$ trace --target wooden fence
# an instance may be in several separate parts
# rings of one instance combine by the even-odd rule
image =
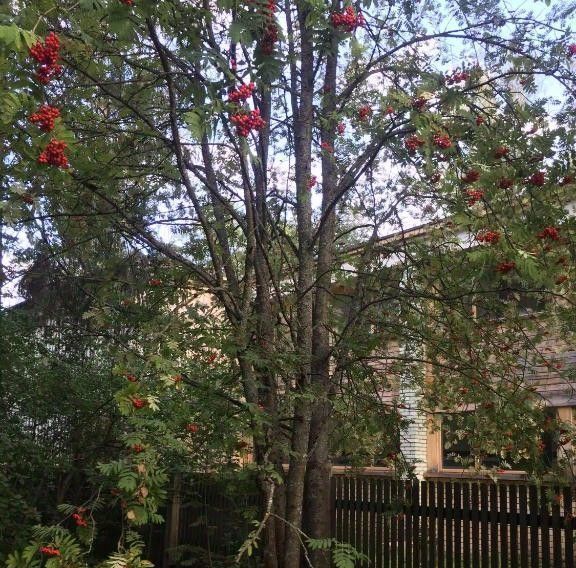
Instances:
[[[414,568],[418,567],[483,568],[574,568],[575,507],[574,488],[546,487],[516,483],[481,483],[442,481],[403,482],[382,478],[335,476],[332,483],[333,503],[333,534],[338,540],[350,543],[365,554],[376,568]]]
[[[332,533],[337,540],[349,543],[369,558],[373,568],[575,568],[576,504],[576,487],[544,487],[518,482],[424,481],[402,481],[381,477],[335,475],[332,479]],[[244,485],[243,489],[230,491],[228,485],[203,479],[183,484],[177,525],[168,530],[175,536],[171,543],[184,550],[188,549],[197,558],[199,549],[206,550],[208,557],[232,557],[252,526],[246,516],[246,510],[252,510],[251,518],[258,518],[259,499],[254,487]]]

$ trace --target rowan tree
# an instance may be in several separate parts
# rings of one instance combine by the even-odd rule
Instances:
[[[161,403],[172,376],[183,376],[181,399],[197,409],[206,393],[239,409],[234,435],[250,434],[265,507],[261,528],[266,566],[299,566],[303,532],[315,541],[327,538],[331,441],[337,428],[355,428],[363,441],[381,427],[392,433],[408,420],[402,402],[384,402],[379,395],[397,379],[421,393],[414,410],[430,412],[464,403],[477,407],[472,423],[479,455],[503,451],[538,462],[537,436],[544,419],[535,393],[526,388],[520,368],[547,361],[538,346],[547,332],[542,323],[554,322],[568,339],[574,326],[571,304],[574,219],[565,211],[573,196],[574,102],[572,4],[542,2],[521,10],[500,2],[274,2],[89,1],[57,2],[19,2],[0,29],[6,71],[1,99],[5,137],[3,217],[62,257],[82,259],[98,247],[103,235],[112,235],[126,248],[159,260],[141,285],[142,297],[133,304],[146,333],[117,351],[119,373],[146,375],[146,382],[131,381],[117,396],[122,412],[132,417],[134,445],[146,446],[156,410],[164,423],[170,420]],[[163,472],[147,486],[138,478],[121,488],[127,521],[135,524],[154,518],[162,495]],[[133,318],[116,284],[100,294],[90,313],[102,328]],[[518,308],[519,294],[547,302],[546,317],[530,320]],[[414,224],[417,219],[430,224],[419,237],[381,238]],[[155,470],[160,444],[136,466],[138,475]],[[403,456],[387,440],[387,460],[404,472]],[[213,432],[229,411],[206,413]],[[144,307],[155,299],[167,309],[153,318]],[[126,470],[120,461],[103,467],[112,477]],[[313,550],[314,566],[327,563],[326,550]],[[516,445],[506,450],[494,446],[503,436]],[[211,354],[217,352],[219,372],[209,367]],[[390,355],[391,341],[403,348]],[[192,289],[199,297],[187,305]]]

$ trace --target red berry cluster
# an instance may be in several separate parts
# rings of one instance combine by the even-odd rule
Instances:
[[[66,169],[69,167],[68,158],[64,155],[64,151],[68,145],[64,142],[53,138],[38,157],[38,163],[45,165],[50,165]]]
[[[395,113],[394,108],[390,105],[388,105],[385,110],[385,114],[390,115]]]
[[[120,0],[121,2],[122,3],[128,6],[133,6],[134,4],[134,0]]]
[[[175,383],[179,383],[183,381],[183,376],[179,374],[171,377],[172,381]]]
[[[308,182],[308,189],[312,189],[317,183],[317,177],[315,176],[311,176]]]
[[[570,184],[574,182],[574,177],[571,175],[567,175],[563,177],[559,184],[561,186],[569,185]]]
[[[339,135],[343,135],[346,127],[344,123],[343,124],[342,122],[337,125],[337,132]]]
[[[569,279],[570,278],[566,275],[561,275],[556,279],[555,283],[558,285],[562,284],[563,283]]]
[[[37,123],[40,129],[46,132],[48,132],[54,129],[55,120],[60,117],[60,113],[59,109],[46,104],[41,106],[37,113],[31,114],[28,120],[35,125]]]
[[[498,188],[503,189],[508,189],[513,186],[514,182],[514,180],[510,178],[504,177],[499,180]]]
[[[513,270],[516,266],[515,262],[513,261],[505,261],[497,264],[496,269],[496,271],[505,274]]]
[[[481,200],[484,196],[484,192],[481,190],[479,190],[470,189],[465,192],[468,197],[467,203],[470,207],[471,206],[475,204]]]
[[[162,284],[162,280],[157,278],[151,278],[150,280],[149,278],[148,285],[151,286],[156,287],[161,285]]]
[[[406,148],[411,152],[413,152],[425,144],[424,140],[423,140],[416,135],[413,135],[405,139],[404,143]]]
[[[544,228],[541,232],[536,235],[540,239],[547,239],[556,241],[560,239],[559,229],[553,226],[549,226]]]
[[[186,425],[186,430],[189,432],[194,433],[198,432],[199,428],[199,425],[196,423],[190,423]]]
[[[60,556],[61,554],[60,550],[51,546],[40,547],[40,552],[48,556]]]
[[[452,146],[452,142],[449,136],[447,135],[435,134],[433,138],[433,141],[436,146],[442,149],[447,149],[451,147]]]
[[[358,119],[361,121],[365,121],[372,113],[372,108],[368,105],[364,105],[358,109]]]
[[[528,180],[529,183],[536,186],[543,186],[545,183],[545,173],[541,171],[540,171],[533,173]]]
[[[255,83],[251,82],[247,85],[244,84],[229,93],[229,101],[233,103],[238,103],[246,101],[250,97],[251,97],[256,87],[255,88]]]
[[[500,146],[495,150],[494,155],[497,158],[502,158],[508,155],[509,154],[509,150],[510,149],[505,146]]]
[[[83,508],[79,508],[77,512],[72,515],[72,517],[74,520],[76,525],[80,527],[87,527],[88,523],[86,519],[85,519],[83,515],[85,511],[85,509]]]
[[[29,52],[31,57],[35,59],[40,65],[36,72],[37,79],[43,84],[47,84],[55,77],[60,74],[62,70],[62,66],[57,63],[59,57],[60,41],[58,37],[54,32],[50,32],[43,42],[39,40],[30,48]]]
[[[331,16],[332,25],[339,30],[347,32],[353,32],[359,27],[363,27],[366,23],[363,16],[359,11],[357,14],[352,6],[348,6],[342,13],[333,13]]]
[[[462,177],[462,181],[465,183],[473,183],[479,180],[480,178],[480,172],[476,170],[470,170]]]
[[[247,137],[253,129],[257,131],[261,129],[266,125],[265,121],[261,118],[259,109],[256,109],[249,112],[244,111],[240,111],[234,114],[230,118],[231,122],[236,126],[237,134],[242,137]]]
[[[263,2],[254,2],[262,4],[260,11],[264,21],[263,30],[263,34],[260,41],[260,50],[265,55],[272,55],[279,37],[279,32],[277,24],[275,20],[274,14],[276,10],[276,4],[275,0],[266,0]]]
[[[568,56],[571,57],[576,55],[576,44],[570,44],[569,46],[568,44],[567,50]]]
[[[322,142],[321,145],[321,149],[326,152],[329,153],[333,153],[334,151],[334,149],[332,145],[327,142]]]
[[[132,450],[136,453],[140,453],[144,451],[144,446],[140,444],[135,444],[132,446]]]
[[[134,383],[138,381],[137,377],[133,374],[126,374],[126,378],[129,382],[133,382]]]
[[[470,77],[470,73],[463,71],[453,71],[452,74],[446,77],[446,85],[452,85],[458,83],[467,81]]]
[[[135,409],[140,409],[144,408],[148,404],[147,400],[138,398],[133,398],[132,400],[132,404]]]
[[[482,125],[485,121],[484,117],[477,115],[475,121],[477,126],[478,126]]]
[[[427,101],[425,97],[419,96],[421,97],[418,97],[412,101],[412,107],[417,110],[422,110],[425,106]]]
[[[486,230],[481,232],[476,235],[476,240],[481,243],[491,244],[495,244],[499,242],[500,238],[500,232],[490,230]]]

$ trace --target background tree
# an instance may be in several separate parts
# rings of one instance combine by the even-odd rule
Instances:
[[[120,372],[137,368],[147,381],[132,382],[117,395],[121,411],[131,417],[139,432],[137,444],[147,444],[152,430],[140,417],[163,423],[171,419],[158,401],[170,384],[165,377],[182,374],[186,390],[208,384],[215,397],[243,410],[230,428],[251,433],[266,511],[264,559],[267,567],[300,565],[301,529],[314,538],[325,538],[329,531],[330,442],[335,424],[346,419],[346,408],[363,403],[396,431],[403,420],[398,404],[378,403],[378,395],[395,376],[424,393],[417,407],[427,411],[448,407],[463,395],[494,427],[476,440],[479,453],[494,451],[494,440],[515,426],[523,432],[515,452],[534,456],[542,415],[516,369],[521,350],[539,358],[538,342],[545,330],[520,315],[513,297],[519,290],[550,299],[549,317],[561,323],[566,336],[573,328],[570,299],[573,221],[564,208],[571,199],[574,113],[572,58],[576,53],[569,31],[572,5],[539,5],[521,11],[499,2],[371,2],[355,5],[319,2],[110,2],[24,2],[6,16],[0,35],[7,70],[2,95],[6,136],[4,219],[26,229],[32,243],[40,236],[54,254],[81,263],[110,234],[130,250],[160,259],[140,285],[145,299],[134,310],[156,299],[165,306],[185,301],[192,288],[211,300],[189,320],[182,309],[163,309],[158,317],[132,319],[115,285],[99,292],[89,314],[102,328],[130,321],[146,329],[139,342],[114,351]],[[138,481],[123,488],[126,518],[133,523],[155,518],[161,482],[153,494]],[[380,242],[379,237],[418,218],[438,222],[424,237]],[[404,348],[384,370],[371,363],[392,338]],[[218,347],[223,365],[217,383],[198,354]],[[345,309],[333,309],[334,283],[351,277]],[[477,304],[499,317],[478,319],[470,306]],[[146,469],[163,451],[160,443],[146,455]],[[210,411],[211,429],[223,425],[222,413]],[[120,461],[105,468],[111,476],[126,471]],[[424,366],[444,379],[426,383]],[[325,552],[313,551],[315,565],[327,562]]]

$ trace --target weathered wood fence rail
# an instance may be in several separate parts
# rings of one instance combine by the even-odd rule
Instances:
[[[542,486],[518,482],[426,481],[404,481],[381,477],[335,475],[332,480],[332,533],[337,540],[349,543],[368,557],[372,567],[380,568],[575,568],[576,506],[576,487]],[[193,498],[184,498],[179,509],[178,527],[172,527],[172,543],[184,547],[208,549],[209,554],[226,556],[234,554],[245,535],[254,527],[245,520],[243,511],[251,507],[256,515],[258,496],[251,491],[227,495],[226,486],[214,484],[205,478],[182,486]]]

